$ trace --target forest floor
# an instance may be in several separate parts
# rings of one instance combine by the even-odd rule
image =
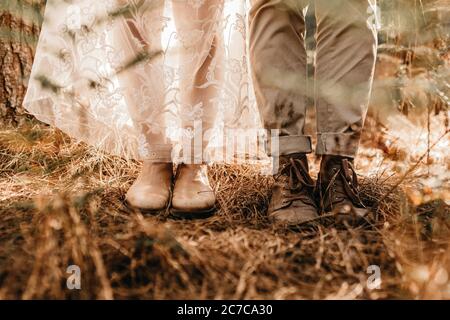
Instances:
[[[214,165],[208,170],[218,198],[218,213],[207,220],[174,220],[165,212],[152,216],[130,210],[123,203],[124,194],[138,173],[139,163],[107,155],[85,145],[76,143],[58,130],[33,122],[17,128],[0,128],[0,299],[18,298],[31,299],[39,298],[158,299],[311,299],[450,298],[450,224],[448,171],[448,142],[435,145],[433,151],[411,157],[410,151],[401,147],[373,120],[369,119],[357,163],[363,198],[373,213],[364,226],[356,227],[345,226],[337,227],[330,218],[301,229],[275,227],[266,219],[266,208],[273,178],[260,175],[257,168],[247,165]],[[66,285],[69,265],[78,265],[81,271],[81,290],[69,290]],[[373,271],[380,270],[381,284],[375,289]],[[317,171],[318,160],[312,156],[313,171]]]

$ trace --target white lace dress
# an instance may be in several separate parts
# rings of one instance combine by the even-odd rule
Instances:
[[[244,154],[252,158],[262,156],[260,122],[253,94],[247,57],[247,4],[245,0],[78,0],[70,1],[48,0],[44,20],[24,105],[27,110],[41,121],[56,126],[71,136],[114,154],[129,158],[168,161],[176,161],[187,155],[207,161],[224,161]],[[201,146],[200,153],[198,148],[189,148],[194,145]],[[237,146],[243,140],[247,142]]]

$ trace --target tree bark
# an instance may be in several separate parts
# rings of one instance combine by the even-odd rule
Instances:
[[[26,1],[16,0],[2,0],[2,4],[0,4],[0,125],[13,124],[18,124],[27,117],[22,106],[23,99],[26,92],[26,88],[31,69],[41,23],[43,10],[45,2],[41,0],[30,0]]]

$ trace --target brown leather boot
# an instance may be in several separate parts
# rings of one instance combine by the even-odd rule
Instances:
[[[202,217],[211,213],[215,210],[215,205],[216,199],[208,179],[207,170],[207,166],[202,164],[180,164],[177,169],[177,171],[172,201],[172,213],[176,216],[184,218],[189,218]]]
[[[364,222],[368,212],[360,198],[359,193],[357,177],[353,164],[353,159],[339,156],[323,156],[316,191],[320,200],[320,205],[322,213],[331,213],[335,214],[339,221],[346,221],[353,224]]]
[[[173,174],[173,163],[166,163],[144,162],[141,172],[136,180],[130,188],[126,195],[127,202],[132,206],[136,208],[148,211],[157,211],[167,209],[170,199]]]
[[[272,189],[272,196],[268,210],[268,216],[277,223],[283,224],[291,226],[304,224],[318,218],[318,211],[314,196],[314,182],[310,176],[306,155],[302,154],[294,154],[280,157],[280,168],[279,172],[275,177],[275,182]]]

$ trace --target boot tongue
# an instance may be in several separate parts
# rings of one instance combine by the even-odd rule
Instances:
[[[293,154],[288,156],[283,156],[280,160],[281,168],[280,174],[288,178],[288,182],[289,188],[292,192],[296,193],[305,187],[313,189],[314,187],[314,183],[309,174],[308,162],[305,154]]]
[[[320,169],[323,173],[323,179],[324,185],[332,189],[330,190],[334,195],[334,199],[338,202],[347,199],[356,205],[363,205],[357,194],[356,187],[357,189],[357,183],[351,159],[340,157],[329,157],[324,163],[324,167]]]
[[[275,206],[275,210],[284,208],[296,203],[294,206],[298,207],[301,201],[304,205],[316,207],[316,204],[313,198],[314,182],[310,176],[308,170],[308,162],[305,154],[293,154],[280,157],[280,168],[276,178],[278,191],[280,192],[279,197],[279,203]]]
[[[343,159],[342,162],[342,168],[344,176],[348,182],[350,179],[349,166],[348,161],[347,159]]]
[[[335,176],[335,175],[341,171],[344,175],[347,181],[351,181],[351,175],[350,164],[352,160],[347,158],[336,156],[324,156],[323,160],[321,164],[321,169],[322,181],[328,184]]]
[[[347,172],[346,168],[348,168],[348,163],[344,164],[344,158],[335,156],[325,156],[322,160],[320,172],[320,178],[321,184],[324,189],[328,193],[332,194],[333,202],[340,202],[346,198],[346,194],[344,186],[345,181],[342,181],[341,171]]]

